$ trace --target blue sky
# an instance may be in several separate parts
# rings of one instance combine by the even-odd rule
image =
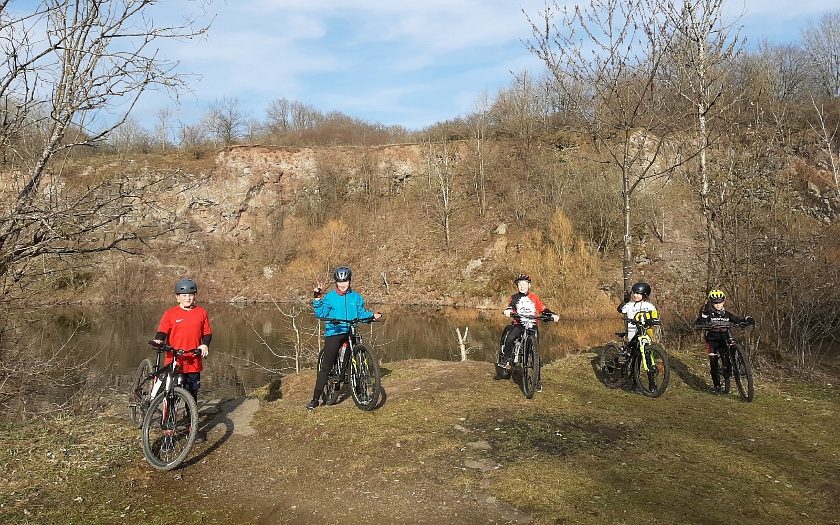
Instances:
[[[531,34],[522,10],[536,16],[545,0],[425,0],[421,2],[379,0],[217,0],[209,8],[216,16],[206,39],[166,44],[161,51],[169,58],[180,60],[179,71],[199,75],[191,84],[192,93],[182,94],[177,110],[175,102],[159,93],[148,93],[132,114],[140,123],[151,129],[157,109],[166,106],[173,108],[177,120],[191,123],[198,120],[213,100],[236,96],[253,118],[263,121],[265,109],[272,100],[283,98],[302,102],[323,111],[337,110],[353,116],[388,125],[397,124],[414,129],[471,112],[482,90],[493,96],[498,88],[510,84],[513,72],[539,72],[542,66],[521,44]],[[774,43],[797,42],[803,26],[836,6],[833,0],[752,0],[746,3],[734,0],[726,8],[731,19],[743,13],[740,22],[751,46],[765,38]],[[167,0],[165,17],[196,8],[196,0]]]

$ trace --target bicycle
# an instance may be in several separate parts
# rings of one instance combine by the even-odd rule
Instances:
[[[141,434],[144,457],[151,466],[159,470],[170,470],[175,468],[186,458],[196,438],[198,426],[198,409],[195,399],[187,390],[180,386],[183,381],[179,358],[186,354],[201,355],[201,349],[187,350],[175,349],[167,344],[157,345],[150,343],[157,351],[156,363],[153,369],[150,362],[147,358],[138,366],[134,389],[130,403],[132,422],[142,413]],[[161,355],[165,352],[173,352],[173,361],[164,367],[160,366]]]
[[[725,332],[726,346],[725,351],[719,355],[718,377],[724,381],[717,383],[723,385],[723,393],[727,394],[731,393],[731,378],[734,376],[738,392],[743,400],[750,402],[754,399],[754,383],[751,363],[741,340],[732,336],[731,331],[732,327],[746,327],[755,325],[747,321],[738,323],[723,321],[708,325],[695,325],[698,330],[719,330]]]
[[[378,361],[370,348],[363,344],[363,338],[356,330],[357,323],[373,323],[374,317],[362,319],[357,318],[352,320],[325,318],[320,320],[337,324],[347,324],[349,328],[348,337],[339,350],[338,356],[329,373],[327,382],[322,393],[325,405],[333,405],[337,403],[340,391],[345,384],[349,384],[352,397],[356,406],[365,411],[372,411],[377,407],[381,393],[381,374]],[[318,370],[322,368],[323,354],[323,349],[319,355]]]
[[[540,383],[541,362],[538,347],[538,332],[536,323],[530,323],[529,327],[522,323],[525,329],[519,337],[513,342],[512,360],[504,355],[504,344],[510,327],[506,327],[502,334],[499,354],[496,366],[497,379],[507,379],[511,377],[514,369],[517,365],[521,365],[522,371],[522,389],[526,399],[532,399]],[[548,321],[552,320],[551,314],[536,316],[512,313],[511,316],[523,320],[537,320]]]
[[[626,337],[628,332],[616,332],[617,336],[621,338],[622,343],[610,342],[605,345],[600,357],[601,381],[610,388],[617,388],[622,386],[632,377],[633,383],[644,396],[651,397],[660,397],[665,391],[669,383],[670,375],[670,365],[668,355],[664,348],[659,344],[652,341],[646,330],[650,326],[659,324],[658,319],[640,320],[635,319],[630,321],[636,326],[638,336],[628,341]]]

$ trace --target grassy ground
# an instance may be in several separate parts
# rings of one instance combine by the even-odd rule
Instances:
[[[63,420],[48,427],[5,428],[1,438],[0,523],[171,523],[174,519],[199,523],[393,523],[790,523],[840,523],[840,414],[840,390],[829,382],[758,381],[754,403],[709,394],[704,359],[698,348],[697,354],[674,354],[671,384],[663,398],[649,399],[625,390],[608,390],[594,377],[594,352],[565,358],[544,369],[544,391],[528,402],[514,381],[495,381],[491,364],[412,361],[385,364],[386,403],[374,413],[359,412],[350,400],[309,413],[303,410],[314,380],[311,372],[285,378],[280,399],[263,402],[253,421],[256,436],[237,436],[230,423],[212,430],[184,469],[168,473],[154,472],[143,463],[135,431],[108,417],[82,423]]]

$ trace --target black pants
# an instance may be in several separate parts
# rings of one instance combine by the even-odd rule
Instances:
[[[501,347],[503,358],[509,359],[513,357],[512,353],[513,345],[517,338],[521,337],[523,335],[525,328],[521,325],[508,325],[503,331],[501,339]]]
[[[707,350],[709,358],[710,367],[710,371],[713,383],[716,390],[721,388],[719,376],[719,369],[720,359],[727,350],[727,345],[725,340],[707,339]]]
[[[337,360],[339,350],[344,342],[349,338],[347,333],[325,337],[323,350],[312,399],[317,400],[322,396],[323,390],[326,385],[330,371]]]

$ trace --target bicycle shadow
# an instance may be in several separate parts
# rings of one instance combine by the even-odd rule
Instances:
[[[713,388],[711,384],[704,379],[693,372],[691,370],[684,362],[674,355],[672,353],[669,357],[671,371],[677,374],[683,382],[693,390],[701,392],[710,392]]]
[[[181,470],[201,462],[216,451],[229,440],[236,430],[236,426],[230,415],[248,399],[242,397],[231,400],[203,403],[199,410],[199,418],[197,436],[204,436],[208,445],[201,450],[197,455],[191,457],[182,463],[176,470]],[[215,438],[216,431],[211,441],[210,435],[211,431],[220,426],[224,426],[224,433],[220,436]]]

